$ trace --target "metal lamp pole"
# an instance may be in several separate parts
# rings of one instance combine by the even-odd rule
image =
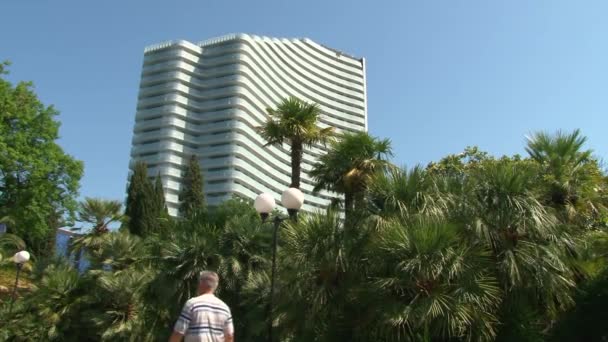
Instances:
[[[277,215],[273,219],[273,235],[272,256],[271,281],[267,312],[269,321],[268,332],[269,341],[274,342],[273,329],[273,321],[272,316],[276,277],[276,257],[278,245],[278,233],[281,223],[288,218]],[[302,205],[304,200],[303,195],[299,189],[291,188],[285,191],[282,196],[282,205],[288,209],[289,216],[292,220],[297,221],[297,214]],[[254,205],[256,210],[260,215],[262,222],[266,221],[275,206],[275,202],[273,196],[269,194],[261,194],[256,199]]]
[[[11,302],[9,308],[9,313],[11,313],[16,297],[16,290],[17,290],[20,273],[23,267],[24,263],[28,261],[30,257],[30,256],[29,252],[25,251],[21,251],[21,252],[16,253],[13,258],[14,263],[15,262],[17,270],[16,275],[15,283],[13,289],[11,297]]]
[[[278,231],[282,222],[283,222],[284,218],[275,215],[273,222],[274,227],[273,238],[272,265],[271,272],[271,283],[269,299],[268,310],[269,323],[268,332],[269,340],[270,342],[274,341],[273,336],[273,320],[272,322],[273,303],[275,286],[276,266],[276,255],[278,244]]]

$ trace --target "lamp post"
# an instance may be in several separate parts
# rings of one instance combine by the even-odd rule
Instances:
[[[19,276],[22,268],[25,262],[26,263],[30,258],[30,253],[26,251],[20,251],[13,256],[13,260],[17,268],[15,284],[13,290],[11,297],[11,303],[9,309],[9,313],[12,312],[13,305],[15,300],[17,287],[18,286]]]
[[[276,214],[272,220],[274,225],[273,236],[272,264],[271,275],[271,285],[268,306],[268,314],[269,322],[268,331],[269,341],[273,342],[273,323],[272,318],[274,291],[275,287],[276,263],[276,256],[278,241],[278,232],[280,225],[286,218]],[[304,201],[304,195],[298,188],[289,188],[283,192],[281,199],[282,205],[287,209],[289,216],[293,221],[297,220],[297,214]],[[262,193],[255,199],[254,206],[259,215],[264,223],[266,221],[275,207],[275,201],[273,195],[266,193]]]

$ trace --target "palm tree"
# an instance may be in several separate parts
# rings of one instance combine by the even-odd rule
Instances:
[[[275,311],[273,317],[282,340],[297,341],[352,341],[362,336],[369,327],[363,324],[368,320],[367,297],[356,292],[365,287],[364,280],[366,261],[361,259],[365,245],[369,242],[370,231],[363,225],[361,229],[345,230],[338,212],[330,211],[324,214],[318,214],[303,216],[298,221],[285,224],[281,232],[282,245],[279,251],[278,274]],[[249,289],[267,299],[269,278],[266,274],[252,279]]]
[[[270,254],[272,243],[272,230],[266,225],[260,224],[259,216],[236,216],[228,220],[219,239],[219,251],[220,259],[217,271],[221,279],[219,293],[222,299],[230,306],[233,316],[243,318],[235,323],[235,333],[243,339],[249,341],[265,341],[267,322],[259,317],[267,317],[267,309],[268,297],[262,297],[260,293],[248,296],[244,290],[251,279],[261,275],[266,275],[266,271],[270,269]]]
[[[398,336],[400,331],[412,338],[421,337],[426,341],[435,340],[448,340],[452,338],[462,338],[466,340],[490,341],[494,339],[498,322],[496,315],[499,306],[501,295],[498,282],[493,274],[491,253],[480,245],[467,244],[461,235],[462,229],[455,225],[424,220],[420,220],[404,225],[396,222],[386,229],[381,231],[376,243],[370,251],[371,264],[376,266],[372,274],[373,283],[370,287],[370,292],[375,293],[377,318],[370,326],[378,335],[386,337]]]
[[[537,177],[536,170],[523,164],[497,161],[486,163],[483,168],[477,169],[468,180],[474,183],[469,204],[473,205],[477,219],[474,226],[475,232],[489,244],[497,252],[518,247],[519,240],[534,239],[542,240],[547,239],[555,241],[560,233],[555,217],[537,199],[533,191]]]
[[[478,242],[492,252],[495,273],[505,295],[500,319],[510,319],[521,314],[521,320],[506,322],[501,331],[508,332],[516,326],[529,326],[534,323],[544,327],[561,312],[573,303],[572,297],[575,284],[573,270],[569,267],[570,259],[567,250],[575,247],[575,242],[547,207],[540,203],[534,192],[538,182],[537,168],[527,161],[497,160],[489,160],[473,170],[465,180],[469,185],[464,186],[469,190],[453,201],[459,216],[455,218],[463,224],[471,242]],[[538,313],[537,320],[533,320],[524,313],[533,311]]]
[[[321,114],[320,107],[316,104],[306,102],[295,97],[290,97],[285,99],[278,105],[276,109],[268,108],[269,118],[265,125],[259,128],[261,136],[267,141],[267,145],[276,145],[280,146],[284,143],[289,143],[291,150],[291,183],[290,187],[300,188],[301,164],[303,155],[304,147],[311,147],[317,144],[325,145],[333,134],[333,127],[321,128],[318,125],[318,121]]]
[[[143,269],[114,272],[103,272],[95,281],[95,290],[89,300],[92,309],[86,313],[92,324],[99,333],[100,341],[156,341],[156,337],[152,335],[158,319],[149,313],[144,297],[147,287],[153,276],[151,270]]]
[[[553,135],[542,132],[537,133],[528,138],[526,150],[532,159],[540,164],[545,175],[544,179],[548,184],[547,202],[555,207],[565,209],[575,213],[577,205],[582,204],[589,197],[597,197],[598,188],[603,187],[602,175],[591,155],[593,151],[582,149],[588,138],[581,135],[580,130],[576,129],[571,134],[560,131]],[[595,203],[588,203],[593,207]]]
[[[543,202],[557,209],[560,219],[565,223],[583,228],[596,228],[605,226],[604,218],[608,209],[608,188],[605,177],[605,173],[602,171],[598,161],[592,157],[592,151],[583,148],[587,138],[581,135],[579,129],[569,133],[559,131],[555,134],[537,133],[528,139],[528,145],[526,149],[533,160],[539,163],[543,177],[542,181],[543,197]]]
[[[196,212],[189,218],[178,222],[164,239],[150,240],[148,248],[152,251],[151,262],[152,267],[160,271],[151,282],[150,290],[154,299],[159,307],[163,307],[164,311],[161,315],[169,320],[175,319],[184,302],[196,294],[199,273],[204,270],[217,270],[220,263],[219,242],[222,230],[208,223],[205,215],[201,212]]]
[[[387,170],[386,172],[375,175],[370,185],[370,196],[373,204],[379,216],[385,219],[396,217],[409,220],[420,216],[440,219],[447,216],[450,203],[450,196],[438,190],[433,176],[421,166],[417,166],[409,170],[395,167]]]
[[[318,162],[314,165],[310,174],[316,181],[315,192],[324,189],[344,194],[344,206],[347,217],[357,208],[361,208],[363,204],[365,195],[374,176],[388,169],[391,165],[387,159],[392,155],[390,139],[379,139],[371,136],[365,132],[345,133],[339,141],[332,142],[328,153],[320,157]]]
[[[218,274],[224,279],[222,286],[232,291],[236,291],[243,285],[242,282],[249,278],[253,273],[268,269],[268,253],[271,243],[270,229],[261,225],[258,218],[244,217],[234,217],[227,222],[223,231],[219,237],[218,246],[221,257]]]
[[[578,237],[579,243],[578,241],[576,253],[577,257],[574,261],[574,267],[585,276],[589,278],[595,278],[602,272],[608,269],[608,232],[604,230],[592,230],[590,231],[585,231],[582,235]]]
[[[99,199],[95,198],[85,198],[85,201],[81,203],[78,213],[78,219],[83,222],[92,223],[93,227],[92,229],[93,233],[98,235],[106,233],[109,231],[109,225],[113,222],[119,221],[122,217],[121,209],[122,205],[120,201]]]
[[[64,263],[50,265],[44,270],[41,278],[37,283],[36,290],[32,293],[16,303],[13,313],[9,316],[10,320],[6,326],[4,333],[7,340],[24,341],[84,341],[88,340],[84,335],[81,312],[83,308],[82,298],[85,294],[85,282],[74,268]]]
[[[212,270],[218,273],[221,279],[218,294],[231,308],[234,315],[243,319],[235,322],[235,331],[241,338],[254,341],[257,335],[263,335],[264,321],[259,319],[263,314],[267,297],[262,298],[259,293],[248,298],[244,294],[243,288],[250,278],[269,268],[269,257],[271,241],[271,230],[261,224],[259,217],[252,207],[238,201],[231,201],[210,213],[211,219],[202,211],[194,212],[192,216],[178,222],[165,239],[156,241],[148,239],[149,250],[152,254],[151,263],[159,272],[151,284],[151,298],[161,310],[158,315],[169,321],[174,320],[184,302],[196,294],[199,273],[204,270]],[[224,209],[232,211],[231,217],[225,217],[226,213]]]
[[[85,198],[85,201],[82,202],[78,211],[78,221],[94,224],[90,233],[79,237],[75,239],[72,247],[74,252],[79,255],[84,248],[92,252],[99,249],[104,240],[104,235],[109,232],[109,227],[111,223],[119,221],[123,216],[121,212],[122,205],[119,201],[90,198]]]
[[[138,235],[131,234],[127,231],[122,231],[118,232],[112,232],[104,235],[99,239],[101,240],[99,248],[88,250],[92,268],[108,268],[114,271],[121,271],[139,263],[144,264],[149,258],[148,253],[142,240]]]
[[[497,159],[484,156],[471,160],[448,160],[442,165],[435,164],[427,170],[433,174],[439,191],[449,198],[448,220],[463,226],[467,243],[476,243],[491,251],[495,263],[493,268],[504,295],[499,316],[502,323],[498,336],[498,340],[516,340],[547,327],[556,315],[572,304],[572,292],[574,285],[574,276],[571,257],[566,251],[575,249],[575,242],[568,230],[556,217],[553,210],[542,200],[543,186],[543,177],[538,163],[531,159],[523,159],[517,156]]]

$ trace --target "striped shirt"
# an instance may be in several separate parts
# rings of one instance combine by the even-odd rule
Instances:
[[[223,342],[225,334],[232,335],[234,331],[231,313],[229,307],[222,301],[212,294],[205,294],[200,296],[192,298],[186,302],[174,328],[175,331],[185,336],[185,342]]]

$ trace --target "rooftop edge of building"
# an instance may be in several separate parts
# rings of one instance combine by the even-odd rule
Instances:
[[[317,43],[309,38],[281,38],[265,36],[261,36],[242,33],[234,33],[216,37],[194,43],[186,40],[171,40],[146,46],[144,50],[144,54],[169,47],[180,45],[195,49],[213,45],[233,40],[267,40],[282,41],[286,40],[292,42],[303,42],[319,46],[332,52],[336,53],[339,58],[343,56],[362,63],[363,58],[356,57],[337,49],[329,47],[325,45]]]

